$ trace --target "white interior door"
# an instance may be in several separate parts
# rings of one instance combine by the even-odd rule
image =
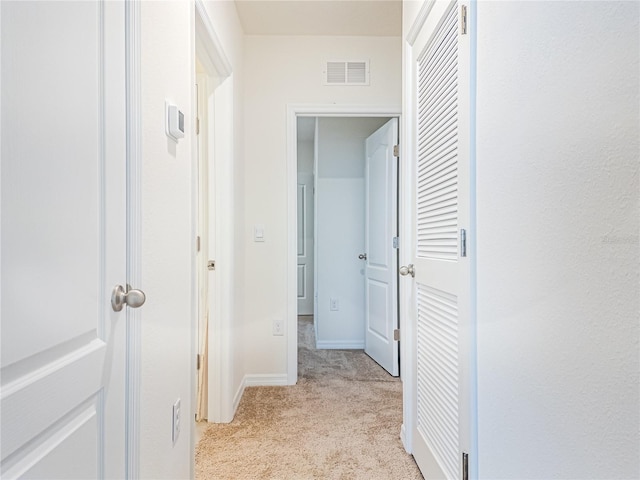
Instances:
[[[126,309],[116,313],[109,302],[115,284],[126,284],[126,190],[125,7],[122,1],[48,2],[4,1],[0,2],[2,39],[1,78],[1,146],[2,150],[1,277],[1,474],[1,478],[125,478],[125,347]]]
[[[314,211],[313,201],[314,177],[312,173],[298,173],[297,193],[298,237],[297,243],[298,247],[298,268],[297,272],[298,286],[298,315],[312,315],[314,311],[314,235],[313,231],[314,221],[313,219]]]
[[[412,48],[413,94],[414,103],[413,122],[415,129],[413,149],[414,195],[412,222],[415,228],[413,241],[414,247],[413,314],[416,335],[413,347],[416,376],[414,383],[414,426],[412,434],[413,454],[425,478],[459,479],[463,477],[463,454],[469,451],[471,439],[470,414],[471,372],[470,265],[460,238],[462,228],[468,231],[470,216],[469,84],[470,64],[469,35],[461,32],[463,5],[459,1],[434,3]]]
[[[399,376],[399,359],[398,342],[394,340],[394,331],[398,326],[398,306],[397,302],[398,286],[398,258],[397,251],[394,247],[394,239],[397,235],[397,197],[398,160],[394,155],[394,147],[398,141],[398,119],[392,119],[366,139],[365,182],[366,199],[365,204],[365,289],[365,352],[392,375]]]

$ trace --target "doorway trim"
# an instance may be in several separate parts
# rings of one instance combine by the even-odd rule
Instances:
[[[232,365],[230,332],[233,313],[233,298],[232,294],[233,278],[233,171],[233,104],[232,67],[218,37],[203,0],[195,0],[192,72],[192,85],[196,83],[196,56],[206,71],[209,97],[207,101],[208,117],[213,125],[200,134],[207,136],[207,155],[210,168],[208,181],[209,193],[209,207],[215,210],[214,224],[209,226],[209,231],[215,231],[215,238],[202,239],[209,242],[209,260],[215,260],[215,288],[209,310],[208,413],[208,422],[229,422],[233,416],[233,400],[231,384]],[[197,188],[198,176],[194,176],[192,183],[192,210],[194,214],[192,222],[192,262],[192,320],[193,324],[192,343],[192,379],[196,378],[197,329],[198,325],[198,286],[196,256],[196,234],[198,226],[198,207]],[[192,171],[197,171],[198,153],[196,147],[192,151]],[[193,406],[196,400],[197,387],[194,382],[192,393]],[[196,112],[196,93],[194,88],[192,99],[193,111]],[[192,129],[192,145],[197,143],[195,129]],[[194,436],[192,435],[191,453],[195,451]]]
[[[142,261],[142,210],[141,206],[142,186],[142,133],[141,120],[142,116],[141,95],[141,5],[139,1],[125,1],[125,46],[126,64],[125,68],[126,110],[126,239],[127,246],[126,271],[127,285],[142,285],[141,265]],[[141,373],[141,325],[142,311],[138,309],[126,308],[126,364],[125,423],[125,476],[130,479],[139,478],[140,466],[140,395]]]
[[[287,104],[287,111],[287,264],[286,268],[287,286],[286,310],[287,372],[287,385],[296,385],[298,372],[297,325],[297,182],[297,117],[397,117],[401,124],[402,110],[400,105],[347,105],[325,104]],[[402,329],[402,318],[399,325]]]

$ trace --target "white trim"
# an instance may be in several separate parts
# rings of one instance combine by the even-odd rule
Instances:
[[[213,110],[208,113],[209,122],[214,127],[200,133],[208,136],[208,145],[214,145],[208,151],[211,168],[209,175],[210,206],[215,204],[215,239],[209,251],[210,259],[216,260],[214,301],[209,310],[209,345],[208,382],[209,392],[208,421],[224,423],[232,420],[236,408],[232,382],[232,342],[233,296],[233,202],[233,85],[222,81],[232,75],[232,67],[219,40],[202,0],[194,0],[194,49],[193,80],[195,85],[195,56],[202,62],[208,76],[208,90],[213,99]],[[197,335],[197,319],[194,314],[193,346],[195,346]],[[197,166],[197,149],[193,148],[192,163]],[[194,259],[193,278],[197,279],[196,263]],[[194,209],[197,204],[197,192],[194,188]],[[196,389],[192,388],[193,399],[196,395]],[[195,260],[195,240],[192,254]],[[197,302],[197,295],[193,295],[193,303]],[[195,112],[195,94],[192,100]],[[194,359],[193,378],[196,372]],[[195,143],[195,132],[191,132]],[[194,223],[193,232],[198,226]],[[194,215],[193,222],[198,222]]]
[[[126,0],[125,5],[126,99],[126,131],[127,205],[127,283],[143,290],[141,266],[142,234],[142,208],[141,204],[142,188],[142,135],[141,120],[142,116],[141,95],[141,23],[140,2],[136,0]],[[141,322],[142,312],[138,309],[126,308],[126,319],[127,323],[125,421],[126,436],[125,443],[125,477],[129,479],[139,478],[140,466],[140,396],[141,374]]]
[[[243,380],[244,387],[263,386],[287,386],[287,374],[246,374]]]
[[[286,374],[246,374],[243,378],[233,398],[233,414],[228,421],[230,423],[238,408],[246,387],[263,386],[287,386],[288,383]]]
[[[326,349],[349,350],[363,350],[365,347],[365,341],[355,341],[341,340],[339,341],[318,341],[316,345],[316,349]]]
[[[411,46],[414,44],[428,16],[436,2],[436,0],[431,0],[422,4],[422,6],[413,24],[408,33],[406,38],[406,42]]]
[[[403,445],[406,451],[409,452],[409,450],[407,447],[407,438],[405,426],[403,423],[401,426],[400,434],[400,438]]]
[[[195,17],[196,39],[197,47],[203,47],[201,60],[206,63],[205,67],[211,71],[215,71],[219,77],[227,77],[231,75],[232,71],[232,66],[226,55],[208,14],[203,0],[195,0]],[[198,40],[206,40],[202,44],[198,44]]]
[[[308,104],[287,104],[287,111],[287,255],[286,276],[287,280],[286,295],[287,302],[286,307],[287,375],[287,385],[295,385],[297,381],[298,351],[297,338],[297,120],[298,116],[322,117],[326,116],[339,117],[396,117],[401,118],[401,107],[395,105],[387,106],[365,105],[346,105],[324,104],[320,105]]]

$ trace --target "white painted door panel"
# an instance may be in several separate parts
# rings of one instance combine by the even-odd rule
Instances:
[[[126,283],[126,171],[125,34],[124,2],[1,2],[2,57],[1,100],[2,196],[1,283],[1,462],[1,478],[97,478],[125,476],[125,348],[126,310],[114,313],[109,302],[114,285]]]
[[[307,173],[298,173],[297,198],[297,217],[298,238],[297,242],[298,248],[298,315],[312,315],[314,311],[314,236],[313,229],[314,223],[313,216],[314,208],[313,203],[314,197],[313,193],[314,185],[314,181],[313,174]]]
[[[415,278],[407,277],[402,281],[413,282],[412,314],[416,333],[413,347],[415,367],[414,390],[414,427],[412,433],[413,454],[425,478],[462,479],[462,455],[471,449],[470,407],[471,375],[470,265],[468,259],[460,255],[459,229],[468,229],[470,220],[469,79],[469,36],[461,33],[461,2],[434,2],[425,22],[412,47],[413,119],[412,171],[415,178],[412,213]]]
[[[392,119],[366,139],[365,179],[366,183],[365,229],[365,250],[367,255],[365,273],[365,352],[393,376],[399,376],[398,342],[394,340],[394,330],[398,326],[397,289],[398,274],[397,251],[393,245],[393,239],[397,234],[397,183],[398,167],[397,158],[392,154],[398,138],[398,119]]]

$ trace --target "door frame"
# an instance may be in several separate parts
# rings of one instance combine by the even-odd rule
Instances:
[[[297,309],[297,117],[301,116],[308,117],[397,117],[402,126],[402,110],[400,105],[346,105],[324,104],[287,104],[287,111],[287,246],[287,257],[286,276],[287,280],[286,317],[287,385],[296,385],[298,372]],[[402,329],[402,319],[400,319],[400,328]],[[402,353],[401,363],[405,359]]]
[[[142,286],[142,166],[143,162],[142,151],[142,129],[141,120],[142,116],[141,43],[141,1],[126,0],[125,4],[126,106],[126,242],[126,279],[128,285]],[[143,314],[142,309],[126,308],[126,344],[125,417],[125,478],[140,478],[140,409],[141,361],[141,321]]]
[[[213,293],[214,304],[209,307],[208,364],[208,422],[229,422],[233,417],[233,391],[231,383],[232,365],[230,332],[232,328],[233,308],[233,200],[234,196],[233,181],[233,103],[232,66],[218,37],[203,0],[194,0],[194,31],[192,54],[192,111],[196,112],[197,99],[195,90],[196,74],[196,55],[208,75],[207,90],[211,98],[207,102],[207,115],[213,126],[200,133],[207,136],[209,169],[209,208],[216,208],[214,225],[209,224],[209,231],[215,231],[215,239],[202,239],[209,242],[209,259],[216,261],[216,287]],[[198,267],[196,263],[198,222],[198,174],[192,177],[192,337],[192,378],[196,378],[197,370],[196,365],[198,317]],[[198,165],[198,153],[195,147],[192,151],[192,171],[196,173]],[[195,406],[197,386],[194,381],[191,394]],[[196,145],[197,139],[195,129],[191,129],[192,144]],[[195,451],[195,435],[191,435],[191,454]]]

